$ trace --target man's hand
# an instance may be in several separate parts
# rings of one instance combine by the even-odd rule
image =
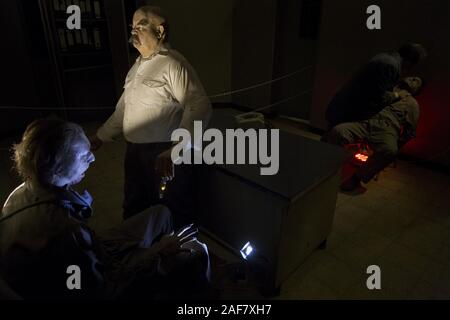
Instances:
[[[402,99],[403,99],[409,96],[411,96],[411,94],[406,90],[400,90],[399,89],[398,94],[401,100]]]
[[[96,151],[103,145],[103,141],[95,134],[88,137],[88,138],[90,142],[91,146],[91,151]]]
[[[397,86],[397,87],[394,88],[394,92],[398,98],[398,99],[402,99],[406,97],[411,96],[410,92],[406,91],[408,90],[402,89]]]
[[[185,227],[181,232],[173,233],[163,236],[157,244],[161,248],[159,252],[161,256],[161,266],[162,270],[166,273],[170,273],[177,265],[177,255],[184,252],[190,254],[191,250],[186,248],[182,248],[182,245],[190,241],[195,240],[199,229],[193,227],[193,225],[188,225],[190,226]]]
[[[172,161],[171,156],[172,148],[171,148],[167,150],[158,155],[157,160],[156,158],[155,168],[156,172],[161,178],[162,179],[166,179],[164,180],[169,181],[173,179],[175,174],[174,165]]]
[[[195,239],[198,234],[198,228],[195,227],[193,223],[182,228],[175,233],[173,232],[169,234],[164,235],[158,243],[161,248],[160,253],[163,257],[176,254],[180,252],[186,251],[186,249],[183,249],[182,246],[184,244]]]

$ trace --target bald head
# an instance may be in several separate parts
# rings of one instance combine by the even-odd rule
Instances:
[[[141,12],[146,16],[147,16],[150,21],[155,24],[160,24],[165,22],[166,18],[161,9],[161,8],[154,6],[147,5],[139,8],[136,10]]]
[[[167,18],[161,9],[156,6],[146,5],[141,7],[136,10],[135,15],[143,16],[147,19],[151,29],[154,33],[158,40],[162,42],[168,42],[168,23]]]

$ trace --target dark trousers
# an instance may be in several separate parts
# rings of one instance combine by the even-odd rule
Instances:
[[[379,118],[376,117],[369,120],[354,122],[342,123],[336,126],[326,133],[323,140],[335,144],[342,146],[363,140],[368,142],[374,153],[368,160],[367,163],[357,170],[356,176],[366,183],[370,181],[374,176],[394,160],[398,152],[399,129],[397,124],[392,123],[389,119]]]
[[[168,183],[162,199],[159,196],[159,188],[161,179],[154,169],[157,156],[171,146],[171,142],[167,143],[155,143],[141,144],[127,143],[127,148],[125,158],[125,180],[124,191],[123,218],[127,219],[132,216],[155,204],[163,204],[169,208],[173,217],[173,223],[175,230],[182,226],[191,222],[194,217],[193,208],[194,198],[193,165],[175,165],[175,175],[173,180]]]

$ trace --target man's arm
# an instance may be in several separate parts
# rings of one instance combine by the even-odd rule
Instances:
[[[202,121],[202,127],[205,128],[208,124],[212,111],[211,105],[209,99],[206,94],[201,83],[192,67],[185,61],[180,61],[169,66],[168,80],[172,93],[173,97],[177,100],[184,110],[179,127],[188,130],[192,140],[187,145],[182,147],[186,150],[191,148],[200,149],[202,143],[201,139],[194,141],[194,121]],[[173,146],[159,155],[156,161],[155,168],[156,172],[163,178],[170,180],[174,177],[174,165],[171,158]]]
[[[387,106],[399,100],[400,97],[398,93],[394,91],[385,91],[378,102],[379,105],[383,106]]]
[[[386,106],[391,104],[398,100],[399,96],[393,91],[395,85],[398,81],[400,74],[399,65],[388,56],[381,54],[373,59],[369,68],[371,71],[369,75],[373,77],[372,82],[373,86],[372,91],[372,96],[370,108],[374,110],[379,111]]]
[[[101,126],[97,132],[97,136],[101,141],[106,142],[110,142],[115,140],[123,131],[123,120],[125,103],[124,102],[124,94],[123,92],[120,98],[116,105],[116,108],[114,112],[106,122]]]
[[[183,63],[179,63],[171,68],[169,75],[171,79],[169,79],[173,94],[179,103],[183,106],[184,110],[180,124],[180,128],[187,129],[190,133],[192,138],[194,137],[193,133],[194,129],[194,121],[201,121],[204,129],[208,124],[211,116],[212,110],[210,101],[205,92],[203,87],[194,70],[190,65]],[[191,144],[196,147],[202,141],[196,141]]]

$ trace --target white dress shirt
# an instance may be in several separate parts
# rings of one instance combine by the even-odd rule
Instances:
[[[170,142],[172,131],[178,128],[187,129],[193,138],[194,120],[203,120],[203,129],[207,126],[212,111],[210,102],[199,79],[191,65],[181,54],[167,46],[161,46],[160,50],[147,59],[140,56],[128,73],[125,81],[124,90],[116,106],[116,110],[97,132],[98,137],[103,141],[113,141],[122,133],[126,140],[132,143]]]

